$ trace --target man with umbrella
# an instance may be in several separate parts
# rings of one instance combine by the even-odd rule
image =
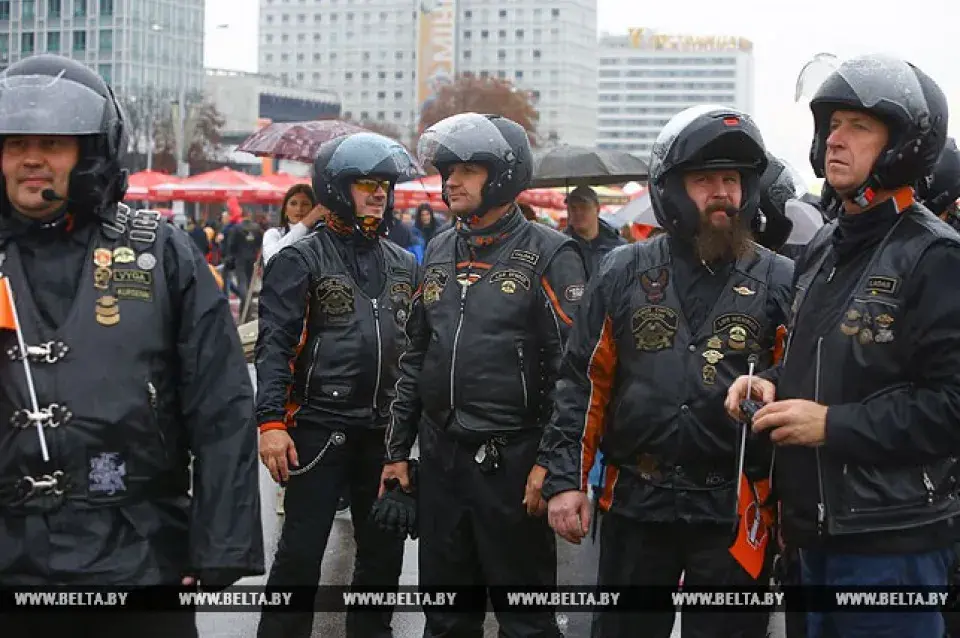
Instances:
[[[384,452],[384,431],[398,376],[398,360],[404,344],[403,327],[408,317],[418,267],[412,254],[381,238],[393,187],[398,180],[418,174],[414,161],[400,144],[377,134],[360,133],[331,140],[320,147],[314,164],[313,187],[317,199],[329,212],[325,225],[306,238],[280,251],[268,264],[261,296],[257,358],[258,392],[256,413],[260,429],[261,458],[276,482],[287,484],[283,530],[268,582],[268,586],[316,587],[327,541],[342,492],[349,488],[356,547],[354,585],[384,588],[397,587],[402,565],[403,540],[380,530],[367,519],[377,496]],[[314,615],[263,609],[258,634],[262,638],[308,638]],[[350,611],[347,615],[348,638],[379,638],[390,636],[391,612]]]
[[[657,219],[668,234],[620,248],[609,255],[588,288],[565,354],[557,390],[557,417],[543,438],[548,474],[542,492],[549,501],[549,522],[557,534],[577,544],[589,530],[590,513],[584,476],[599,446],[607,457],[606,488],[600,504],[607,511],[601,531],[599,582],[601,586],[676,585],[682,572],[690,585],[755,585],[764,581],[769,515],[764,508],[770,446],[746,439],[746,431],[728,418],[723,406],[727,384],[750,369],[770,366],[778,328],[787,319],[792,263],[750,241],[750,230],[759,199],[758,181],[768,162],[760,132],[749,117],[733,109],[707,106],[690,108],[676,115],[659,135],[652,154],[650,191]],[[766,613],[684,617],[684,636],[728,638],[766,636]],[[670,637],[675,616],[673,612],[643,616],[613,613],[595,616],[594,637],[631,638],[642,623],[645,637]]]

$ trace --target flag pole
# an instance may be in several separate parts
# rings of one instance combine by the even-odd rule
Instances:
[[[23,336],[10,281],[8,277],[1,277],[0,281],[6,280],[5,289],[13,318],[15,331],[21,355],[32,408],[34,414],[39,414],[39,406],[28,355],[27,347]],[[44,462],[50,462],[49,454],[41,420],[37,420],[35,424],[37,429],[39,441]]]

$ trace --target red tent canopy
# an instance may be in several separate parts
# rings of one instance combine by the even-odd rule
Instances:
[[[179,200],[191,202],[222,202],[234,196],[240,203],[272,204],[281,200],[285,191],[257,177],[227,168],[223,168],[192,176],[175,183],[166,183],[155,185],[149,189],[154,198],[168,200]]]
[[[132,174],[128,178],[128,187],[125,200],[153,200],[155,199],[150,192],[151,187],[166,183],[171,184],[179,182],[179,178],[159,171],[147,170]]]

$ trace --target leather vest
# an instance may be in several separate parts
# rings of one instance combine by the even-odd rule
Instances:
[[[837,320],[836,329],[821,337],[816,347],[815,373],[806,376],[813,387],[789,387],[790,396],[804,396],[825,405],[859,402],[889,389],[906,387],[910,385],[909,354],[898,334],[908,308],[904,307],[904,283],[915,269],[920,258],[932,243],[947,239],[959,242],[952,230],[923,208],[913,206],[905,210],[883,241],[862,273],[844,312]],[[844,463],[831,458],[828,446],[818,450],[817,460],[820,492],[824,497],[827,532],[832,535],[909,528],[952,517],[960,513],[960,503],[954,495],[952,477],[956,467],[956,459],[944,459],[922,465],[878,467]],[[805,271],[798,275],[792,317],[794,323],[816,309],[803,307],[807,291],[833,251],[831,232],[821,231],[808,248]],[[789,360],[792,337],[784,356]]]
[[[768,298],[771,293],[771,273],[776,260],[783,259],[758,245],[736,263],[725,286],[699,330],[690,329],[674,284],[672,258],[666,234],[646,242],[634,244],[630,280],[617,295],[618,302],[610,310],[619,365],[602,446],[609,463],[621,469],[617,487],[642,494],[656,487],[672,490],[729,490],[735,489],[741,427],[727,416],[723,404],[728,387],[754,363],[755,373],[770,367],[777,327],[768,316]],[[769,456],[765,467],[761,460],[757,469],[765,473],[769,468]],[[732,496],[728,507],[720,509],[733,515]]]
[[[557,251],[563,246],[574,243],[560,233],[534,223],[525,222],[510,236],[503,240],[494,263],[471,285],[462,285],[457,278],[456,255],[457,234],[452,229],[432,239],[424,262],[422,300],[432,333],[422,366],[420,388],[423,414],[436,425],[446,428],[453,413],[462,429],[478,433],[515,431],[542,427],[544,387],[540,338],[533,329],[535,313],[539,308],[543,275]]]
[[[45,323],[36,307],[14,240],[3,246],[2,272],[13,292],[36,402],[34,406],[17,333],[6,329],[0,335],[0,469],[0,507],[13,512],[51,511],[70,498],[79,507],[98,507],[157,497],[186,496],[188,482],[186,445],[176,439],[179,379],[171,357],[177,342],[161,249],[169,229],[156,211],[131,212],[120,204],[114,220],[104,222],[87,249],[78,290],[66,321],[56,330]],[[38,429],[42,431],[50,461],[44,463]]]
[[[408,316],[416,278],[416,257],[389,241],[379,242],[385,268],[385,286],[377,298],[369,298],[355,282],[350,270],[343,262],[328,230],[321,230],[292,246],[306,259],[311,272],[306,339],[294,365],[293,401],[312,410],[343,417],[370,420],[379,425],[386,423],[399,374],[398,362],[405,346],[404,328]]]

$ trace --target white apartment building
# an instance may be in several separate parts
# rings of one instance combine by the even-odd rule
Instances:
[[[0,68],[36,53],[51,52],[79,60],[98,72],[121,94],[135,94],[145,87],[175,95],[184,85],[188,92],[201,90],[203,78],[204,0],[0,0]]]
[[[597,145],[601,148],[626,151],[648,161],[652,146],[661,129],[676,113],[690,106],[713,103],[735,107],[749,113],[753,111],[754,77],[752,43],[744,38],[661,34],[649,29],[631,29],[627,35],[603,35],[600,39],[598,85]]]
[[[344,117],[384,121],[408,132],[416,128],[420,105],[417,98],[417,52],[421,5],[436,6],[440,0],[260,0],[259,72],[280,77],[291,86],[335,91],[341,97]],[[596,79],[597,75],[596,0],[444,0],[452,3],[454,72],[500,77],[531,93],[540,114],[539,130],[542,140],[592,145],[596,142]]]

